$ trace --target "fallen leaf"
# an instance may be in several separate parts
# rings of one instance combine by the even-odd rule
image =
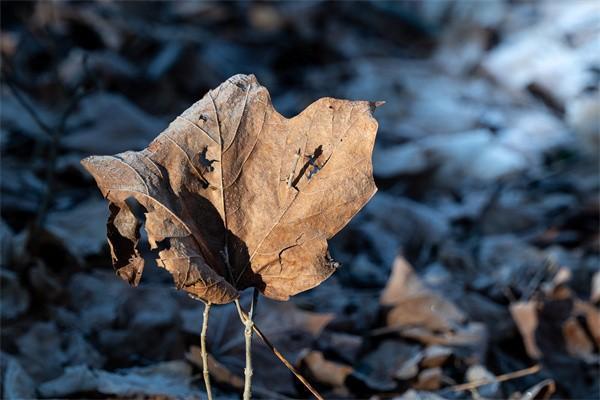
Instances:
[[[414,378],[419,372],[419,364],[423,357],[422,352],[417,353],[403,364],[395,373],[394,376],[396,379],[403,380],[408,380]]]
[[[467,347],[474,349],[477,356],[480,361],[485,354],[485,348],[487,345],[487,331],[484,324],[476,322],[471,322],[462,327],[455,332],[451,331],[440,333],[436,333],[426,328],[418,327],[396,328],[390,331],[395,331],[403,337],[420,341],[424,344],[431,345],[458,346]]]
[[[510,309],[511,314],[523,339],[526,351],[529,356],[534,359],[539,359],[542,355],[537,345],[535,338],[535,333],[538,326],[537,303],[535,302],[518,302],[511,304]]]
[[[4,159],[2,163],[2,172],[3,176],[11,176],[11,179],[3,179],[0,183],[0,188],[2,192],[3,201],[3,207],[9,210],[26,211],[24,212],[35,213],[39,207],[38,202],[42,195],[44,188],[44,184],[36,175],[32,170],[24,168],[17,163]]]
[[[446,240],[450,232],[450,224],[446,215],[426,205],[404,197],[397,197],[382,193],[378,193],[365,209],[365,213],[375,219],[379,229],[377,233],[382,231],[395,236],[397,247],[393,249],[395,255],[400,247],[406,252],[438,244]]]
[[[88,200],[68,210],[64,211],[50,213],[47,218],[46,229],[60,240],[73,256],[80,259],[86,256],[100,253],[105,244],[105,239],[106,229],[102,220],[108,216],[108,211],[106,205],[103,201],[95,200]]]
[[[193,398],[198,392],[190,386],[191,366],[182,360],[165,362],[138,368],[131,368],[115,372],[92,369],[84,365],[79,365],[66,368],[63,375],[53,380],[43,383],[39,388],[40,393],[45,397],[62,397],[82,392],[95,391],[100,393],[127,397],[146,396],[152,397],[157,396],[164,396],[170,398]]]
[[[137,150],[143,148],[154,136],[156,131],[165,126],[165,121],[151,116],[129,101],[124,96],[108,93],[99,93],[85,97],[80,103],[80,111],[72,117],[73,132],[61,139],[61,144],[67,148],[83,152],[87,154],[120,152],[128,150]]]
[[[45,133],[40,128],[33,119],[21,117],[28,111],[23,104],[16,98],[12,92],[8,90],[8,85],[5,85],[0,92],[0,97],[3,107],[2,114],[0,118],[3,128],[6,132],[15,131],[39,140],[46,140]],[[57,118],[55,115],[35,100],[21,93],[22,96],[25,96],[28,104],[43,121],[52,121]]]
[[[600,310],[596,307],[591,305],[587,305],[587,308],[585,314],[586,322],[591,334],[594,339],[596,346],[600,347]]]
[[[104,355],[99,352],[77,329],[67,330],[54,321],[50,322],[39,322],[35,324],[26,332],[19,337],[16,344],[20,352],[16,358],[33,380],[37,383],[56,378],[61,374],[65,366],[84,364],[91,367],[101,367],[105,361]]]
[[[393,306],[387,317],[387,326],[400,328],[407,327],[422,327],[434,332],[444,332],[449,331],[464,322],[465,316],[453,303],[439,296],[426,287],[416,275],[413,269],[403,257],[399,256],[395,260],[389,281],[381,296],[380,304]]]
[[[386,326],[373,331],[374,334],[383,335],[394,332],[404,338],[415,340],[430,346],[449,346],[454,347],[450,352],[454,354],[467,352],[471,361],[478,360],[483,361],[487,345],[487,331],[485,325],[479,322],[468,321],[466,315],[451,301],[442,294],[427,286],[419,277],[404,257],[398,256],[394,262],[391,275],[380,297],[380,303],[387,312],[386,319]],[[433,347],[429,352],[425,363],[432,367],[446,359],[450,354],[442,347]],[[421,359],[427,356],[423,354]]]
[[[382,387],[389,386],[393,388],[396,384],[395,380],[399,371],[402,376],[410,375],[410,367],[414,362],[416,357],[422,356],[420,345],[408,342],[410,341],[394,340],[385,340],[375,349],[365,356],[357,370],[362,370],[373,382],[377,382]],[[408,365],[408,371],[403,370]]]
[[[561,285],[566,284],[571,280],[572,276],[572,271],[569,269],[565,267],[560,267],[553,278],[551,283],[552,289],[553,289]]]
[[[424,294],[415,297],[397,302],[392,310],[388,315],[387,321],[389,326],[418,326],[426,328],[432,331],[448,331],[454,328],[456,324],[465,318],[461,311],[456,308],[453,304],[442,298],[436,295],[430,294]]]
[[[583,360],[588,360],[593,363],[595,358],[593,355],[594,349],[594,345],[583,328],[575,317],[571,316],[562,324],[562,333],[565,340],[566,348],[567,352],[572,356],[577,357]]]
[[[511,304],[510,311],[522,337],[527,353],[531,358],[538,359],[543,356],[548,357],[561,353],[565,353],[571,356],[592,364],[597,362],[598,358],[594,351],[599,342],[600,330],[598,323],[600,314],[594,305],[576,298],[571,290],[555,277],[553,282],[549,282],[543,296],[539,299],[526,302],[522,301]],[[560,332],[555,336],[561,339],[562,350],[557,349],[552,343],[545,338],[554,332]],[[558,286],[554,286],[556,281],[560,282]]]
[[[600,346],[600,311],[597,306],[588,302],[577,300],[575,300],[573,312],[571,318],[577,319],[584,319],[586,323],[587,329],[590,335],[590,339],[593,340],[596,346]]]
[[[12,271],[0,267],[0,282],[2,289],[0,296],[2,306],[0,309],[0,313],[3,319],[9,320],[17,317],[24,313],[28,309],[30,302],[30,297],[29,293],[20,283],[17,275]]]
[[[418,377],[416,382],[413,386],[414,389],[420,390],[424,390],[433,391],[439,389],[441,385],[442,381],[442,370],[438,367],[426,369],[421,372]]]
[[[134,285],[138,285],[143,269],[143,260],[137,248],[140,223],[127,199],[134,198],[145,210],[145,227],[151,247],[159,251],[158,264],[172,274],[177,287],[214,303],[227,303],[238,297],[238,290],[257,286],[266,297],[282,300],[319,284],[333,273],[338,265],[327,254],[327,241],[349,221],[376,191],[372,175],[371,157],[377,125],[371,114],[375,105],[365,101],[349,101],[326,98],[318,100],[296,117],[287,120],[273,109],[267,90],[259,84],[254,76],[236,75],[209,93],[180,116],[144,150],[111,156],[93,156],[81,162],[95,178],[103,194],[110,202],[108,233],[115,268],[119,276]]]
[[[345,362],[351,365],[355,363],[363,344],[363,339],[361,336],[338,332],[333,332],[325,330],[319,339],[319,348],[328,354],[334,354]]]
[[[384,290],[381,295],[380,299],[380,303],[384,305],[392,305],[406,298],[416,295],[425,290],[424,286],[408,262],[404,257],[397,257],[394,262],[391,275]]]
[[[18,361],[12,357],[6,356],[8,358],[6,367],[3,376],[3,382],[2,386],[3,398],[7,400],[18,400],[22,399],[35,398],[35,385],[32,379],[22,367]]]
[[[304,354],[300,356],[301,360],[300,362],[306,366],[310,372],[311,376],[315,378],[319,382],[334,387],[343,387],[346,379],[354,370],[351,366],[335,362],[326,359],[321,351],[308,351]]]
[[[422,362],[421,360],[421,365],[426,368],[439,367],[452,355],[452,350],[444,346],[434,345],[426,348],[424,352]]]
[[[74,310],[77,314],[78,328],[84,333],[89,334],[96,330],[101,331],[111,328],[114,325],[117,318],[119,309],[126,300],[128,296],[127,285],[121,281],[109,278],[109,272],[97,271],[92,274],[77,273],[72,276],[68,286],[71,302],[74,306]]]
[[[496,376],[492,373],[483,365],[476,364],[469,367],[466,373],[466,379],[468,383],[485,382],[490,382],[471,389],[477,392],[484,398],[496,398],[501,397],[499,392],[500,386]]]
[[[62,338],[58,326],[53,322],[38,322],[31,326],[29,330],[19,337],[16,342],[19,352],[18,360],[31,378],[35,381],[43,381],[54,378],[60,374],[62,370],[62,366],[67,360],[67,356],[62,350]]]

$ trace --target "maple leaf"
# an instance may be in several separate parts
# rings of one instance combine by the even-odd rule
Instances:
[[[140,226],[144,223],[151,249],[158,250],[157,264],[170,272],[177,287],[208,301],[219,304],[236,300],[239,290],[255,286],[267,297],[282,300],[319,284],[333,273],[338,265],[327,253],[327,240],[340,230],[366,203],[377,190],[373,181],[371,160],[377,125],[372,115],[375,103],[322,98],[313,103],[294,118],[288,119],[276,112],[271,103],[268,91],[251,75],[235,75],[208,93],[179,116],[144,150],[137,152],[128,151],[114,156],[93,156],[82,160],[82,164],[94,177],[103,194],[110,202],[107,234],[117,274],[134,286],[139,283],[144,264],[138,248]],[[135,199],[144,210],[145,222],[137,215],[130,199]]]

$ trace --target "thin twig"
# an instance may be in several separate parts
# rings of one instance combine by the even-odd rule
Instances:
[[[61,113],[59,118],[55,123],[49,124],[42,119],[34,108],[20,91],[19,86],[15,80],[9,76],[4,78],[9,89],[16,99],[31,117],[45,135],[45,139],[48,140],[48,151],[47,162],[45,168],[45,189],[34,223],[33,228],[34,232],[38,230],[43,226],[47,214],[51,205],[54,193],[55,173],[60,144],[60,140],[65,131],[68,120],[82,99],[92,91],[86,90],[81,82],[77,87],[67,106]],[[87,59],[84,58],[83,63],[85,68]]]
[[[247,319],[245,323],[245,328],[244,333],[245,337],[246,357],[246,366],[244,370],[245,380],[243,398],[245,400],[251,400],[251,387],[253,371],[252,366],[251,345],[253,322],[251,319]]]
[[[319,393],[301,374],[275,347],[268,339],[254,322],[252,329],[257,335],[271,351],[295,376],[313,395],[316,399],[321,400],[325,400]],[[238,311],[245,322],[247,314],[239,306]]]
[[[73,111],[79,103],[89,92],[80,87],[79,88],[61,115],[58,124],[52,129],[51,140],[46,168],[46,188],[42,202],[39,208],[35,224],[36,229],[43,226],[46,217],[51,204],[54,191],[55,176],[56,164],[58,156],[60,140],[65,130],[67,122]]]
[[[235,302],[240,319],[245,327],[244,331],[245,343],[245,351],[246,365],[244,369],[244,385],[243,400],[251,400],[251,386],[253,372],[252,367],[251,345],[252,331],[254,324],[252,320],[254,305],[254,301],[252,302],[249,314],[247,315],[243,313],[239,300],[240,299],[236,299]]]
[[[456,385],[449,388],[447,388],[455,392],[458,392],[476,388],[484,385],[496,382],[501,382],[522,377],[533,374],[539,372],[541,368],[539,364],[534,365],[534,366],[520,370],[496,376],[494,381],[484,378],[473,381],[468,383]]]
[[[51,139],[52,135],[52,130],[39,116],[37,112],[16,87],[14,83],[10,79],[6,79],[5,81],[10,91],[16,99],[21,105],[40,129],[47,139]]]
[[[212,400],[212,392],[211,388],[209,371],[207,350],[206,347],[206,337],[208,325],[208,321],[211,304],[210,302],[205,302],[205,306],[203,314],[203,321],[201,335],[201,352],[203,373],[204,381],[206,389],[208,400]]]
[[[209,353],[209,368],[213,378],[219,381],[219,376],[221,379],[221,383],[237,389],[243,390],[243,380],[236,375],[232,374],[231,372],[221,365]],[[253,386],[253,391],[261,398],[276,400],[292,400],[291,398],[268,389],[255,383]],[[191,352],[186,354],[186,358],[195,365],[202,367],[202,363],[201,359],[199,360],[192,355],[196,346],[192,346]],[[197,374],[189,377],[189,382],[192,382],[202,378],[202,374]],[[222,369],[226,370],[225,375]]]

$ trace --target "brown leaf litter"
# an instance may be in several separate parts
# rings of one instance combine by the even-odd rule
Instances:
[[[594,350],[600,346],[600,312],[597,307],[596,295],[597,273],[592,280],[589,302],[578,298],[568,286],[571,278],[570,271],[562,266],[557,272],[551,282],[548,282],[535,298],[514,302],[510,307],[510,311],[520,333],[528,356],[533,359],[543,359],[553,355],[564,353],[590,364],[598,363],[598,357]],[[556,341],[548,342],[548,337],[556,337]]]
[[[404,257],[400,256],[395,260],[390,278],[380,298],[380,304],[388,309],[386,320],[387,325],[381,332],[396,332],[404,337],[416,340],[429,345],[464,345],[476,347],[485,343],[486,331],[482,323],[474,322],[468,322],[464,313],[452,302],[428,287],[421,281]],[[479,352],[483,355],[484,349],[480,348]]]

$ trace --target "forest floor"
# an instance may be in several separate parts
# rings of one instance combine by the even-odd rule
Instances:
[[[252,73],[270,90],[275,108],[289,118],[322,96],[387,102],[374,113],[380,124],[373,161],[378,194],[330,243],[330,253],[343,266],[323,284],[284,303],[260,298],[255,323],[327,398],[419,399],[460,398],[549,398],[596,399],[600,396],[599,149],[600,6],[595,1],[517,3],[496,0],[484,2],[186,2],[2,2],[1,179],[1,370],[3,398],[205,398],[198,349],[203,305],[174,289],[170,274],[149,264],[139,288],[130,288],[113,274],[106,238],[107,205],[79,161],[89,154],[110,154],[144,148],[172,119],[225,79],[237,73]],[[207,340],[217,398],[238,398],[243,384],[244,349],[243,328],[232,305],[213,308]],[[309,395],[259,340],[254,343],[254,394],[256,398],[303,398]]]

